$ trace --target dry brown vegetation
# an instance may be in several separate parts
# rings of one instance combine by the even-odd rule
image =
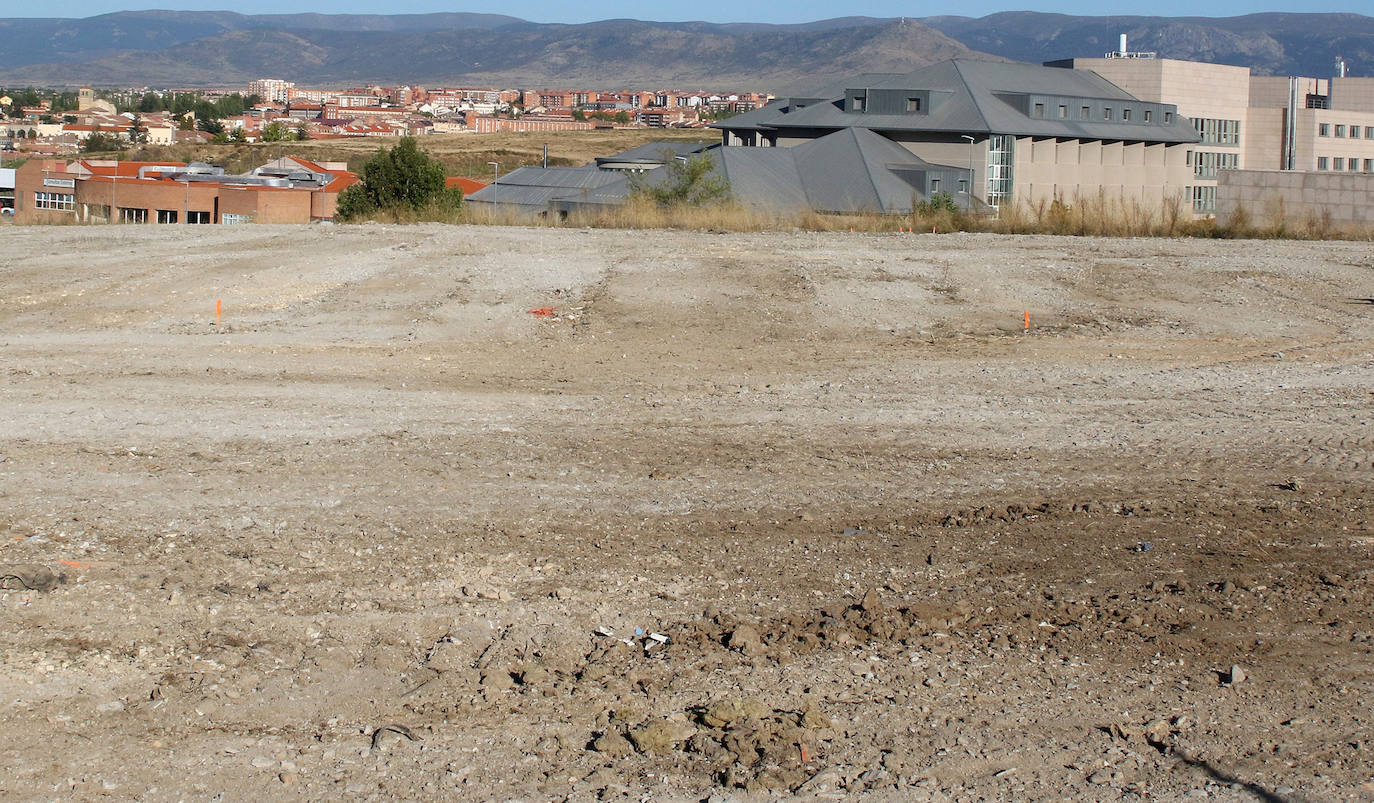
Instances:
[[[718,133],[709,130],[643,129],[603,129],[565,132],[432,135],[421,138],[422,148],[444,164],[449,176],[462,176],[488,181],[493,177],[489,162],[499,162],[503,174],[518,167],[542,164],[544,145],[549,145],[549,165],[583,165],[597,157],[612,154],[655,141],[717,141]],[[207,145],[146,146],[128,153],[125,158],[142,160],[201,161],[223,166],[231,172],[250,169],[283,154],[297,155],[317,161],[342,161],[354,170],[380,148],[395,144],[391,139],[357,138],[266,143]]]

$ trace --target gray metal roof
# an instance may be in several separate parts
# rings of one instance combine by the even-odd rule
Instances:
[[[713,161],[713,173],[728,180],[732,200],[743,205],[785,211],[807,208],[825,212],[908,212],[916,201],[927,199],[924,187],[911,180],[928,172],[950,176],[952,182],[967,175],[967,168],[929,164],[896,143],[867,129],[847,128],[794,147],[716,147],[701,154]],[[645,176],[650,183],[662,182],[669,177],[656,171]]]
[[[689,156],[711,147],[715,147],[717,143],[697,143],[666,140],[652,142],[609,156],[596,158],[595,162],[599,165],[619,163],[637,163],[662,165],[665,160],[681,156]]]
[[[575,201],[600,196],[627,197],[628,183],[625,174],[615,171],[602,170],[589,166],[585,167],[523,167],[502,176],[495,182],[466,197],[464,201],[497,204],[503,207],[514,206],[540,211],[547,209],[554,201]]]
[[[1172,105],[1143,102],[1092,72],[1016,63],[951,60],[931,65],[900,76],[860,76],[845,82],[844,89],[828,95],[830,100],[787,111],[769,106],[751,113],[739,130],[784,130],[789,129],[834,130],[857,127],[887,132],[927,132],[982,135],[1003,134],[1085,139],[1183,143],[1199,141],[1191,125]],[[930,92],[941,100],[923,113],[905,114],[845,111],[845,100],[850,90],[902,90]],[[1092,119],[1077,119],[1081,105],[1092,108]],[[1131,122],[1121,120],[1121,108],[1131,108],[1136,112]],[[1029,104],[1040,102],[1044,117],[1030,115]],[[714,124],[720,129],[737,129],[732,118]],[[1071,113],[1064,119],[1057,117],[1057,106],[1063,104]],[[1112,107],[1113,120],[1101,119],[1103,106]],[[1150,123],[1144,122],[1144,110],[1157,112]],[[1164,123],[1165,111],[1171,112],[1172,121]]]

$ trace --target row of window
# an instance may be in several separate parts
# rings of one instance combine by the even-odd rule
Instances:
[[[1225,169],[1238,169],[1239,153],[1194,152],[1189,155],[1194,171],[1195,178],[1204,179],[1211,179],[1216,178],[1218,170]]]
[[[1374,139],[1374,126],[1365,126],[1355,125],[1320,123],[1318,134],[1323,137],[1347,138],[1360,139],[1362,129],[1364,139]]]
[[[1341,157],[1317,157],[1317,171],[1324,171],[1361,172],[1361,159],[1353,157],[1349,158]],[[1363,159],[1363,172],[1374,173],[1374,159]]]
[[[34,193],[34,207],[38,209],[61,210],[69,211],[74,210],[74,194],[39,191]]]
[[[1194,127],[1204,143],[1228,145],[1238,145],[1240,137],[1240,120],[1235,120],[1212,118],[1193,118]]]
[[[34,195],[34,209],[75,211],[74,194],[38,191]],[[146,223],[148,219],[148,210],[139,208],[118,207],[119,220],[124,223]],[[208,224],[212,221],[210,211],[187,211],[187,222],[193,224]],[[156,210],[156,219],[158,223],[169,224],[178,222],[179,214],[178,210]],[[109,207],[104,205],[94,205],[85,208],[94,217],[104,220],[109,220]],[[251,222],[252,215],[235,215],[223,214],[222,218],[225,223]]]
[[[1115,121],[1119,110],[1120,120],[1124,122],[1133,122],[1135,110],[1128,108],[1115,109],[1106,105],[1102,110],[1101,120],[1106,121]],[[1088,120],[1093,118],[1091,106],[1085,105],[1079,108],[1078,120]],[[1069,107],[1065,104],[1057,104],[1057,118],[1062,119],[1069,119]],[[1045,103],[1034,103],[1033,116],[1041,118],[1046,116]],[[1141,112],[1141,122],[1148,123],[1153,123],[1153,110],[1144,108]],[[1164,123],[1169,124],[1173,122],[1173,113],[1166,110],[1163,114]]]

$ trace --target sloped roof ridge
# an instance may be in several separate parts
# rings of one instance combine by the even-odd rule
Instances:
[[[960,82],[978,118],[981,122],[984,130],[991,131],[992,127],[984,113],[978,98],[963,71],[963,63],[967,60],[957,59],[950,60],[952,69]]]

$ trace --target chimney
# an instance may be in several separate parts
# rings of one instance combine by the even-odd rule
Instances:
[[[1123,33],[1120,36],[1120,45],[1119,52],[1124,56],[1127,52],[1127,34]]]

